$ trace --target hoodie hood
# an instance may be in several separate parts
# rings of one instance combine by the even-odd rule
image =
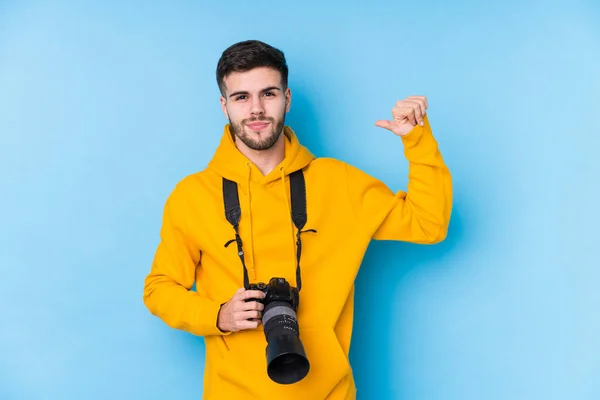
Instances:
[[[285,126],[283,132],[285,144],[285,156],[282,162],[272,171],[268,175],[264,176],[256,166],[244,155],[238,150],[234,142],[230,128],[230,123],[224,126],[224,133],[212,159],[207,166],[219,175],[237,183],[244,183],[250,181],[264,185],[307,166],[315,157],[305,146],[301,145],[295,133],[289,126]]]

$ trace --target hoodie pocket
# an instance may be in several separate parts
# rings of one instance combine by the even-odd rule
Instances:
[[[259,399],[282,398],[289,400],[314,400],[325,399],[337,385],[341,381],[350,373],[350,367],[348,359],[342,349],[332,328],[300,328],[300,337],[310,364],[310,369],[306,377],[297,383],[286,385],[277,384],[270,379],[267,374],[266,351],[266,342],[263,330],[244,331],[225,337],[229,349],[224,358],[218,373],[220,380],[220,394],[225,398],[236,398],[240,396]]]

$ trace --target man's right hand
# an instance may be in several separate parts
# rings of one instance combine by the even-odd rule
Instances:
[[[221,307],[218,316],[217,327],[223,332],[236,332],[241,330],[257,328],[260,323],[264,306],[263,304],[255,300],[247,302],[248,299],[264,299],[265,295],[262,291],[248,290],[240,287],[231,299]]]

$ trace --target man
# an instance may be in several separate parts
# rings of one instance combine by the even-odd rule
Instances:
[[[376,125],[397,135],[409,164],[408,191],[393,193],[382,182],[347,164],[334,159],[316,158],[301,144],[293,130],[284,124],[285,116],[290,109],[292,96],[288,83],[288,70],[283,52],[259,41],[245,41],[225,49],[218,63],[217,80],[221,93],[222,110],[228,120],[220,144],[206,170],[182,178],[166,201],[160,242],[150,272],[145,281],[144,301],[149,310],[171,327],[204,337],[207,357],[204,380],[204,399],[355,399],[356,389],[348,358],[353,322],[354,281],[370,239],[395,240],[427,244],[440,242],[446,237],[452,202],[451,177],[432,134],[426,112],[428,105],[425,97],[411,96],[397,102],[392,111],[392,119],[377,121]],[[258,290],[249,284],[268,282],[274,277],[286,279],[274,282],[286,289],[285,282],[299,290],[299,307],[293,299],[294,288],[283,292],[284,301],[267,303],[266,289]]]

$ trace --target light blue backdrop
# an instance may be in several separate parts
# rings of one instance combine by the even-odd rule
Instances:
[[[600,166],[597,153],[600,143],[600,6],[592,1],[559,2],[426,2],[306,1],[301,2],[229,1],[207,6],[197,2],[0,2],[0,211],[0,399],[164,399],[201,398],[204,351],[202,339],[169,328],[148,313],[142,302],[142,288],[157,244],[163,203],[178,179],[204,167],[212,155],[226,121],[220,112],[214,69],[221,52],[233,42],[255,37],[284,49],[290,65],[293,106],[287,121],[316,155],[341,158],[384,180],[395,190],[406,188],[407,168],[397,137],[373,125],[377,119],[388,117],[395,101],[412,94],[428,95],[430,120],[454,179],[455,205],[448,241],[434,247],[376,242],[370,247],[357,282],[355,331],[351,355],[361,399],[452,400],[590,400],[600,398],[600,259],[598,254]]]

